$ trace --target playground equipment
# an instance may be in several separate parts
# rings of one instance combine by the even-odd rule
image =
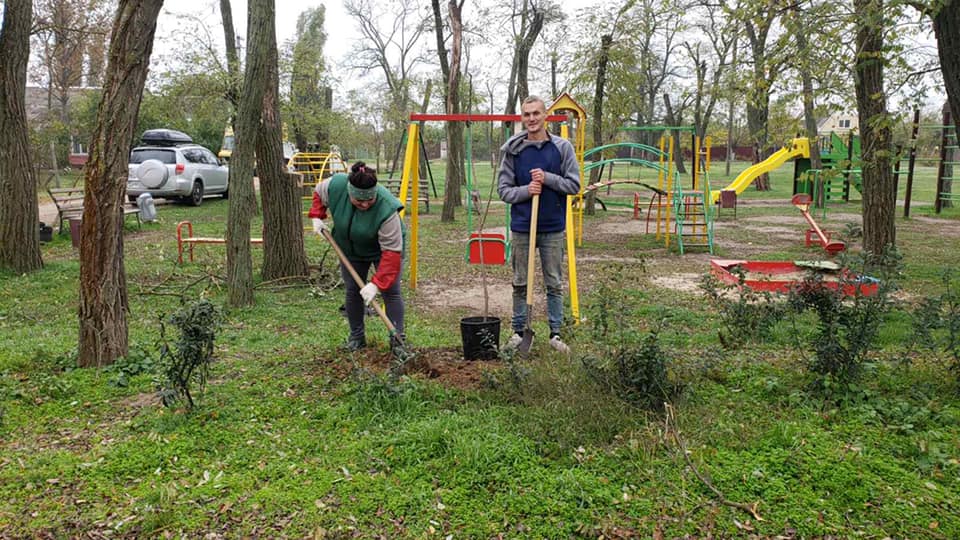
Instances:
[[[743,171],[727,186],[723,190],[733,191],[738,195],[748,188],[755,179],[764,173],[768,173],[778,168],[792,158],[810,158],[810,147],[808,138],[803,137],[793,139],[790,144],[782,148],[763,161],[752,165]],[[721,190],[711,192],[711,200],[715,205],[719,200]]]
[[[692,189],[684,192],[681,182],[676,182],[673,200],[675,220],[675,231],[679,253],[684,255],[685,249],[693,247],[703,247],[713,254],[713,225],[712,204],[708,204],[707,196],[710,192],[708,173],[710,164],[710,153],[711,137],[706,137],[702,145],[699,136],[694,136],[694,158],[692,164]]]
[[[816,235],[820,244],[829,255],[834,255],[845,249],[845,243],[838,241],[831,241],[829,233],[825,233],[816,222],[809,211],[812,199],[809,194],[801,193],[793,196],[791,200],[792,204],[800,210],[802,214],[809,224],[811,228],[806,231],[805,242],[807,246],[812,245],[813,236]]]
[[[459,122],[521,122],[521,115],[489,114],[423,114],[415,113],[410,115],[401,184],[399,191],[399,197],[401,201],[407,200],[408,190],[412,199],[416,200],[419,196],[420,181],[419,174],[419,122],[432,121]],[[570,120],[567,115],[554,114],[558,111],[572,111],[574,115],[576,134],[573,142],[582,173],[583,140],[585,136],[585,110],[564,92],[547,109],[547,122],[565,122],[561,126],[561,137],[570,138],[567,124]],[[574,240],[577,229],[582,235],[582,210],[578,217],[580,222],[574,221],[572,196],[567,198],[567,243],[568,275],[570,282],[571,309],[574,320],[579,322],[579,308],[577,291]],[[410,205],[410,266],[408,283],[412,290],[417,287],[419,258],[419,212],[418,205]],[[488,241],[481,237],[474,240],[478,243],[478,249],[485,249]],[[405,217],[405,209],[400,216]],[[582,200],[582,188],[581,195],[576,196]]]
[[[955,124],[951,120],[950,109],[945,107],[943,113],[943,122],[941,126],[936,126],[941,129],[940,160],[938,168],[935,205],[935,212],[939,214],[944,206],[944,202],[960,200],[960,194],[956,193],[951,188],[948,192],[945,188],[947,181],[952,185],[957,170],[960,166],[960,162],[956,161],[959,148]],[[947,160],[950,155],[951,159]]]
[[[739,285],[741,277],[737,274],[743,274],[743,285],[755,290],[784,293],[788,293],[791,288],[803,282],[805,276],[811,272],[816,272],[821,277],[818,282],[821,286],[840,291],[847,296],[861,295],[870,297],[878,291],[878,281],[874,278],[851,274],[836,264],[822,261],[759,261],[712,259],[710,262],[712,274],[722,282],[729,285]]]
[[[813,169],[809,156],[797,158],[795,162],[793,193],[810,193],[815,206],[824,207],[826,203],[839,200],[849,201],[851,186],[859,192],[862,192],[862,172],[860,166],[860,138],[855,132],[851,131],[845,140],[834,132],[819,139],[819,153],[822,169]]]
[[[348,173],[348,168],[338,152],[317,153],[297,152],[288,161],[288,170],[300,174],[302,178],[302,183],[306,196],[310,194],[317,183],[337,173]]]

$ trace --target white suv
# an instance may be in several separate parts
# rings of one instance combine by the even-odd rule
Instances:
[[[141,193],[149,193],[154,197],[182,199],[195,206],[200,206],[205,195],[221,194],[225,199],[228,195],[228,170],[210,150],[192,143],[192,139],[182,132],[166,129],[146,130],[141,138],[143,144],[132,150],[128,166],[127,197],[134,202]]]

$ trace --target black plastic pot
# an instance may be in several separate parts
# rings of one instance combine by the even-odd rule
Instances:
[[[498,358],[498,353],[500,334],[500,318],[494,317],[466,317],[461,319],[460,324],[464,356],[464,360],[486,360]]]

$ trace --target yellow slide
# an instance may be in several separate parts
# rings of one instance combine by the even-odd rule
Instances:
[[[763,161],[750,166],[738,175],[724,190],[733,190],[738,194],[742,193],[759,175],[775,170],[791,159],[798,157],[809,158],[810,154],[808,138],[793,138],[791,144],[782,148]],[[718,202],[720,195],[720,191],[712,191],[711,196],[714,203]]]

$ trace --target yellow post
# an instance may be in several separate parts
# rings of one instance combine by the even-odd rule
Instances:
[[[418,257],[418,206],[419,168],[418,127],[417,123],[411,123],[408,128],[408,143],[405,151],[404,166],[399,197],[402,204],[406,204],[408,187],[412,185],[412,199],[413,203],[411,213],[410,236],[410,288],[415,290],[417,283]],[[399,213],[404,218],[404,210]]]
[[[709,172],[710,168],[711,158],[711,151],[712,139],[709,135],[705,137],[704,142],[706,156],[705,161],[705,172]]]
[[[582,197],[583,187],[583,181],[581,177],[581,189],[579,194],[566,196],[566,236],[568,267],[568,273],[572,314],[575,324],[579,324],[579,306],[577,284],[577,277],[575,253],[575,242],[578,228],[574,219],[573,206],[573,197]],[[561,124],[561,137],[565,138],[569,138],[569,130],[567,124]],[[582,240],[582,229],[579,236]]]

